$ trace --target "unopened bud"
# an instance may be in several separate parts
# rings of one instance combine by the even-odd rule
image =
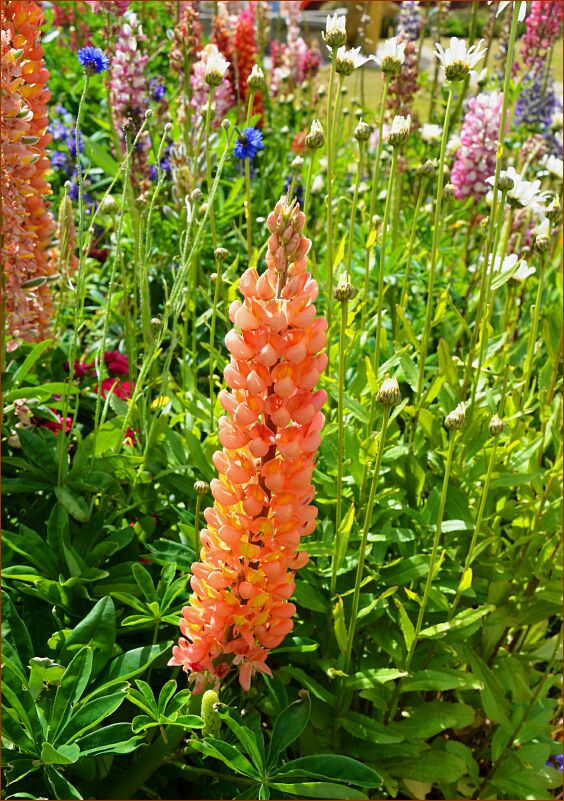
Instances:
[[[263,70],[255,63],[247,80],[247,84],[252,90],[257,91],[263,90],[265,87],[265,78]]]
[[[194,188],[190,194],[190,198],[192,202],[197,202],[202,199],[202,194],[203,194],[200,188]]]
[[[371,126],[367,123],[361,120],[356,127],[354,133],[354,137],[360,142],[364,142],[369,140],[371,133]]]
[[[215,690],[208,690],[203,693],[202,697],[201,716],[204,722],[202,730],[202,736],[207,737],[212,737],[217,738],[220,733],[221,725],[221,719],[218,713],[219,696]]]
[[[541,234],[536,236],[534,242],[534,249],[539,253],[544,253],[548,251],[550,247],[551,243],[550,238],[546,236]]]
[[[210,486],[207,481],[201,480],[197,480],[194,484],[194,490],[198,496],[202,496],[206,494],[210,491]]]
[[[153,327],[159,327],[161,324],[161,319],[157,317],[153,317],[155,318],[151,318],[150,322]]]
[[[455,198],[455,188],[453,184],[449,183],[444,186],[443,190],[442,195],[445,200],[449,200]]]
[[[136,126],[134,120],[130,117],[128,117],[123,125],[123,130],[126,135],[131,136],[136,132]]]
[[[558,221],[561,215],[561,207],[559,198],[556,194],[546,209],[545,213],[547,218],[552,222]]]
[[[228,250],[222,247],[217,247],[214,251],[214,256],[216,260],[221,263],[226,260],[229,254]]]
[[[303,165],[304,161],[302,157],[298,155],[298,156],[295,157],[291,163],[291,166],[295,171],[300,172]]]
[[[230,128],[231,124],[230,120],[226,118],[222,120],[221,125],[222,129],[226,131]]]
[[[147,109],[145,112],[145,119],[149,119],[153,114],[153,110],[151,109]]]
[[[509,191],[514,188],[514,182],[512,178],[508,175],[500,175],[498,182],[498,188],[502,191]]]
[[[167,122],[164,126],[164,132],[169,134],[173,127],[171,122]]]
[[[381,403],[386,407],[396,405],[400,403],[402,398],[398,382],[395,378],[391,378],[387,374],[386,377],[382,383],[377,393],[376,400]]]
[[[497,416],[499,415],[494,414],[491,419],[489,425],[489,432],[491,436],[496,436],[504,431],[505,425],[503,421]]]
[[[434,175],[438,167],[438,163],[436,159],[432,159],[424,162],[418,169],[418,173],[423,176],[428,177]]]
[[[323,128],[319,120],[317,119],[312,120],[312,121],[309,133],[306,135],[305,140],[306,147],[310,149],[317,149],[322,147],[325,143],[325,138]]]
[[[444,423],[446,430],[460,430],[464,425],[466,408],[463,402],[457,406],[455,410],[448,414],[445,419]]]
[[[340,280],[334,292],[334,298],[338,301],[342,303],[348,301],[352,299],[356,296],[357,292],[356,288],[349,282],[345,280]]]

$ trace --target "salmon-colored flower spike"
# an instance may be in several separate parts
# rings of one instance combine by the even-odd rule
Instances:
[[[325,418],[321,411],[327,393],[314,389],[328,361],[325,352],[327,321],[316,315],[317,284],[306,270],[306,257],[312,243],[302,234],[305,218],[297,203],[282,199],[266,219],[270,234],[265,270],[260,276],[255,268],[249,268],[239,280],[243,301],[234,301],[228,314],[235,327],[225,336],[231,359],[223,374],[230,390],[223,390],[219,397],[226,414],[219,420],[219,440],[223,448],[212,457],[220,477],[210,482],[215,504],[204,513],[208,528],[202,529],[200,561],[193,565],[191,583],[193,594],[180,622],[182,636],[169,664],[184,666],[197,693],[211,683],[216,686],[233,665],[238,668],[241,686],[247,691],[256,671],[271,675],[266,660],[270,650],[277,647],[291,630],[295,605],[288,601],[294,591],[294,572],[309,561],[306,552],[297,550],[302,538],[314,532],[317,513],[311,479]]]
[[[47,105],[50,95],[46,85],[49,75],[44,65],[43,50],[40,44],[40,27],[43,21],[43,13],[38,3],[9,0],[1,4],[1,107],[0,118],[2,153],[0,180],[2,203],[3,266],[6,278],[5,295],[8,337],[8,349],[14,350],[21,339],[36,340],[46,337],[52,313],[51,292],[47,278],[57,270],[51,251],[50,238],[55,224],[46,204],[46,196],[52,191],[45,177],[51,166],[45,149],[51,138],[47,131],[48,120]]]

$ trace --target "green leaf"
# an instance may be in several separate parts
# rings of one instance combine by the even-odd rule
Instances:
[[[471,674],[464,673],[460,671],[444,668],[440,670],[423,670],[419,671],[402,683],[402,692],[425,691],[440,691],[456,689],[464,690],[471,689],[482,689],[483,685],[481,681]]]
[[[255,779],[260,780],[260,775],[246,757],[234,746],[214,738],[207,738],[206,740],[200,741],[195,741],[191,743],[192,747],[204,755],[217,759],[225,765],[238,773]]]
[[[336,703],[336,699],[334,695],[327,690],[307,673],[301,669],[290,665],[280,668],[281,672],[295,679],[314,696],[333,707]]]
[[[475,710],[466,704],[458,703],[450,703],[438,701],[431,701],[413,709],[408,716],[403,718],[400,722],[393,722],[389,724],[391,730],[397,732],[407,739],[427,739],[447,729],[457,728],[465,728],[471,725],[475,717]]]
[[[55,487],[55,494],[60,504],[68,513],[72,517],[79,522],[87,522],[90,518],[90,511],[87,503],[81,496],[72,491],[67,486]]]
[[[351,788],[345,786],[327,782],[306,782],[293,784],[279,783],[273,783],[271,786],[285,793],[298,796],[303,798],[336,799],[343,799],[346,801],[363,801],[367,799],[367,795]]]
[[[293,776],[298,777],[318,778],[353,784],[363,787],[371,788],[380,785],[382,780],[379,774],[371,768],[356,760],[346,756],[331,754],[322,754],[302,757],[291,761],[277,769],[275,773],[271,774],[272,778]]]
[[[394,597],[394,602],[398,609],[400,626],[404,639],[407,653],[409,653],[412,644],[415,636],[415,632],[414,627],[406,611],[404,606],[398,598]]]
[[[15,552],[27,558],[32,565],[40,572],[42,576],[57,579],[59,574],[58,567],[52,555],[46,547],[46,543],[37,533],[23,525],[20,525],[20,533],[4,531],[2,542]]]
[[[451,631],[465,628],[473,624],[486,615],[490,614],[496,608],[492,605],[484,605],[475,609],[467,609],[460,613],[449,622],[442,623],[423,629],[420,633],[420,638],[438,638]]]
[[[386,771],[392,775],[400,778],[424,782],[431,782],[434,786],[442,782],[454,783],[466,772],[466,765],[463,759],[445,752],[425,751],[417,758],[386,760]]]
[[[302,580],[298,580],[295,585],[294,598],[299,606],[315,611],[326,614],[329,612],[327,599],[314,587],[306,581]]]
[[[99,677],[100,684],[95,693],[132,678],[144,672],[161,654],[168,653],[173,645],[172,641],[166,642],[168,643],[149,646],[144,646],[128,651],[111,661],[109,665]],[[88,697],[84,699],[85,701],[90,699],[91,693]]]
[[[308,694],[303,698],[299,699],[288,706],[283,712],[279,714],[275,721],[267,757],[267,765],[271,765],[275,763],[279,755],[292,743],[299,737],[305,728],[308,722],[311,709],[311,702]]]
[[[86,703],[80,705],[67,724],[59,733],[54,743],[68,743],[80,737],[100,723],[108,718],[116,711],[126,698],[125,684],[120,690],[111,694],[102,696]]]
[[[226,723],[229,728],[237,738],[243,750],[252,760],[259,774],[262,775],[264,767],[264,745],[262,741],[262,734],[259,735],[240,723],[229,713],[219,713],[219,717]]]
[[[344,607],[343,601],[341,596],[338,596],[332,611],[335,636],[340,652],[344,655],[346,651],[347,641],[347,631],[345,622]]]
[[[379,669],[368,669],[364,671],[355,673],[354,675],[345,680],[347,688],[353,690],[366,689],[370,689],[378,685],[409,675],[404,671],[392,668],[381,668]]]
[[[22,363],[17,369],[12,376],[11,381],[12,386],[18,386],[25,378],[31,369],[48,347],[49,347],[54,343],[54,339],[48,339],[34,345]],[[3,400],[6,405],[11,402],[9,395],[9,393],[5,393]]]
[[[116,637],[115,608],[111,596],[106,596],[99,600],[88,614],[73,630],[66,639],[60,655],[61,659],[83,646],[89,646],[93,651],[92,677],[96,677],[107,663],[113,651]]]
[[[46,777],[56,799],[65,799],[68,801],[82,801],[83,797],[80,793],[57,769],[52,766],[46,766],[45,772]]]
[[[68,745],[64,745],[56,748],[48,742],[43,742],[41,753],[41,761],[45,764],[64,765],[76,763],[80,754],[80,749],[76,744]]]
[[[29,662],[30,668],[29,689],[34,699],[38,698],[45,684],[59,685],[61,679],[65,672],[65,668],[48,658],[33,657]]]
[[[91,648],[83,647],[72,660],[66,669],[55,697],[52,709],[49,725],[50,739],[54,741],[59,730],[63,728],[70,718],[74,706],[80,698],[86,687],[91,674],[93,657]]]
[[[391,728],[379,723],[372,718],[359,713],[350,711],[344,715],[340,716],[337,722],[347,731],[355,737],[361,740],[377,744],[389,744],[402,742],[405,738],[399,731],[392,731]]]
[[[27,627],[13,605],[9,595],[2,589],[2,618],[1,622],[2,636],[2,656],[11,658],[23,674],[25,666],[29,664],[33,656],[33,647],[30,635]]]
[[[136,582],[145,598],[148,603],[156,602],[157,598],[153,581],[149,572],[139,563],[134,563],[132,566],[133,575]]]
[[[130,723],[116,723],[101,728],[80,738],[77,743],[80,747],[82,757],[95,756],[107,753],[108,754],[117,755],[130,753],[138,747],[143,738],[138,736],[132,736],[132,731]]]

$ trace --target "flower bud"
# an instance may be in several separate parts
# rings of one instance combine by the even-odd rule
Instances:
[[[299,172],[303,166],[304,161],[302,157],[298,155],[298,156],[295,157],[291,163],[291,168],[298,172]]]
[[[549,220],[545,219],[538,229],[538,232],[534,240],[534,248],[537,252],[542,254],[549,250],[551,244],[550,233],[551,233]]]
[[[130,117],[128,117],[122,127],[123,130],[126,136],[132,136],[136,131],[136,126],[134,120]]]
[[[448,200],[455,198],[455,187],[450,182],[444,186],[442,194],[443,199]]]
[[[509,175],[503,174],[499,177],[498,188],[502,191],[509,191],[514,188],[514,181]]]
[[[461,402],[456,408],[456,409],[447,415],[444,422],[445,428],[450,431],[453,430],[460,430],[464,425],[466,408],[464,402]]]
[[[491,419],[489,423],[489,432],[491,436],[496,436],[504,431],[505,425],[503,421],[497,416],[499,415],[494,414]]]
[[[346,17],[335,13],[333,17],[329,16],[327,18],[325,32],[322,33],[323,39],[330,48],[338,48],[345,45],[347,36],[346,33]]]
[[[354,133],[354,137],[360,142],[364,142],[369,140],[371,133],[371,126],[367,123],[361,120],[356,127]]]
[[[221,725],[221,719],[218,713],[219,696],[216,691],[211,689],[204,692],[202,696],[201,716],[204,722],[202,733],[202,737],[212,737],[217,738],[220,733]]]
[[[401,72],[402,63],[399,59],[393,56],[385,56],[381,62],[381,69],[384,74],[392,76],[397,75]]]
[[[198,496],[202,496],[210,492],[210,485],[205,481],[201,480],[197,480],[194,484],[194,490]]]
[[[214,256],[216,260],[221,263],[227,258],[229,254],[228,250],[222,247],[217,247],[214,252]]]
[[[192,191],[190,195],[190,198],[192,202],[197,202],[202,199],[203,194],[200,188],[196,187]]]
[[[436,171],[438,166],[438,161],[435,159],[424,161],[424,163],[418,168],[418,173],[422,176],[428,177],[434,175]]]
[[[319,120],[317,119],[312,120],[312,121],[309,133],[306,135],[305,140],[306,147],[310,149],[317,149],[322,147],[325,143],[325,138],[323,128]]]
[[[264,90],[265,86],[265,78],[263,70],[255,63],[247,80],[247,84],[249,88],[255,91],[260,91]]]
[[[337,73],[342,75],[347,76],[351,75],[355,68],[355,64],[353,58],[349,56],[347,50],[343,54],[338,56],[336,62],[335,68]],[[342,86],[341,93],[344,94],[343,90],[346,88]]]
[[[561,209],[559,197],[556,195],[554,195],[553,199],[546,209],[545,213],[547,218],[553,223],[559,220],[561,213]]]
[[[352,299],[356,296],[357,292],[356,288],[349,282],[341,279],[338,284],[334,292],[334,298],[338,301],[342,303],[348,301]]]
[[[230,120],[228,119],[223,119],[221,123],[221,128],[226,131],[230,128],[231,124]]]
[[[389,374],[387,374],[378,391],[376,398],[377,401],[381,403],[386,407],[396,405],[400,403],[402,398],[399,386],[397,380],[394,378],[390,378]]]

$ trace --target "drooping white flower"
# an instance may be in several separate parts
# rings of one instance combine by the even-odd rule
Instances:
[[[205,80],[208,85],[213,86],[217,86],[221,84],[230,65],[223,55],[214,44],[206,46],[207,58],[205,74]]]
[[[419,132],[423,141],[427,142],[427,143],[440,140],[442,135],[442,128],[439,124],[424,123],[421,128]]]
[[[401,66],[405,60],[405,53],[406,41],[398,41],[398,37],[392,37],[384,42],[377,55],[372,57],[376,64],[380,66],[382,72],[390,74],[398,74],[401,70]]]
[[[352,49],[347,49],[344,45],[337,50],[336,67],[336,72],[349,75],[356,69],[362,66],[369,61],[371,57],[363,56],[360,52],[360,46]],[[331,51],[331,47],[327,49]]]
[[[536,271],[535,267],[528,265],[527,261],[523,259],[520,263],[518,268],[515,273],[510,277],[514,280],[520,283],[524,282],[527,278],[534,274]]]
[[[553,155],[548,155],[543,159],[542,163],[546,170],[561,180],[563,179],[563,160]]]
[[[405,143],[409,135],[411,126],[411,115],[407,115],[407,117],[396,115],[393,120],[387,138],[390,144],[395,145],[399,145]]]
[[[518,22],[523,22],[526,16],[527,5],[526,0],[520,0],[520,5],[518,15]],[[504,11],[507,6],[512,5],[514,0],[500,0],[496,13],[496,17],[500,15]],[[488,0],[488,5],[491,5],[492,0]]]
[[[542,210],[540,202],[541,198],[540,193],[540,180],[536,180],[531,182],[524,180],[520,174],[516,172],[515,167],[510,167],[506,170],[501,172],[500,177],[505,177],[510,178],[513,182],[513,187],[507,191],[507,197],[508,201],[511,205],[529,208],[539,214]],[[487,183],[494,186],[495,182],[495,176],[492,176],[487,179]]]
[[[327,16],[325,32],[323,37],[327,44],[331,48],[343,46],[346,41],[346,17],[335,13],[333,16],[329,15]]]
[[[438,58],[447,80],[452,81],[459,81],[465,79],[487,51],[481,47],[483,40],[480,40],[477,44],[467,48],[465,41],[452,36],[450,40],[450,46],[445,50],[439,42],[435,44],[436,50],[434,54]]]
[[[563,114],[562,110],[558,110],[560,111],[555,111],[552,115],[551,120],[551,124],[550,126],[552,130],[557,131],[562,130],[563,126]]]

